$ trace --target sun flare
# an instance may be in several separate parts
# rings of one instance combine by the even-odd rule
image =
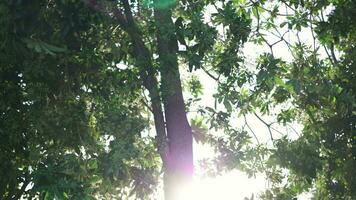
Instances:
[[[229,200],[244,199],[244,197],[251,197],[252,194],[260,191],[264,186],[263,181],[258,179],[248,179],[242,172],[234,171],[214,178],[209,178],[195,179],[191,184],[179,187],[179,196],[174,200],[201,200],[199,199],[208,200]]]

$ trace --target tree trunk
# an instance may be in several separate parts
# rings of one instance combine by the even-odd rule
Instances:
[[[165,180],[165,199],[168,200],[176,199],[181,188],[183,186],[190,182],[193,174],[193,162],[192,139],[192,131],[187,119],[180,78],[178,63],[177,52],[178,46],[176,37],[174,24],[172,20],[171,12],[168,8],[164,10],[155,10],[155,20],[157,28],[157,41],[161,75],[162,93],[166,123],[168,142],[169,156],[166,163]]]
[[[151,57],[152,53],[145,45],[142,34],[136,24],[131,11],[131,7],[128,0],[120,0],[124,8],[124,13],[119,9],[113,9],[113,15],[123,30],[125,30],[129,35],[133,45],[133,51],[135,58],[135,62],[140,72],[140,78],[142,79],[144,87],[149,91],[157,136],[156,139],[158,152],[162,159],[165,171],[164,178],[164,184],[165,200],[176,200],[179,195],[179,191],[182,187],[190,182],[193,174],[192,131],[187,119],[180,78],[178,63],[177,51],[178,47],[174,24],[172,18],[170,8],[160,9],[156,9],[154,13],[157,29],[157,45],[159,57],[161,80],[162,97],[159,92],[159,86],[153,66]],[[104,7],[99,1],[93,0],[82,0],[90,7],[98,11],[105,12]],[[162,109],[162,102],[163,100],[164,116]]]

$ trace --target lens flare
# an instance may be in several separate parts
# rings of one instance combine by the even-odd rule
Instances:
[[[244,199],[244,197],[251,197],[254,192],[254,197],[261,191],[265,188],[263,176],[257,179],[248,179],[245,174],[237,171],[235,171],[213,178],[208,178],[196,179],[191,183],[187,185],[183,186],[179,186],[178,191],[178,196],[173,200],[197,200],[201,199],[208,200],[229,200]]]

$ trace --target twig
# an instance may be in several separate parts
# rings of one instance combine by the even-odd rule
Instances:
[[[271,124],[269,124],[267,123],[254,112],[254,114],[262,123],[266,125],[269,131],[270,137],[273,142],[274,140],[272,134],[271,128]]]
[[[214,76],[215,75],[213,75],[207,70],[202,66],[201,65],[201,69],[210,77],[216,81],[219,81],[219,78]]]
[[[258,139],[256,134],[255,133],[249,125],[248,123],[245,115],[243,115],[244,117],[245,124],[251,132],[255,138],[258,144],[260,145],[260,143]]]
[[[298,137],[300,137],[300,134],[293,128],[294,127],[289,124],[287,124],[289,128],[293,130]]]

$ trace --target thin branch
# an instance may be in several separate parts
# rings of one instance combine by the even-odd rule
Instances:
[[[333,61],[332,57],[329,52],[326,46],[324,45],[326,44],[322,44],[323,47],[325,52],[327,55],[330,62],[334,67],[336,63],[334,63],[334,59]]]
[[[254,114],[262,123],[266,125],[269,131],[270,137],[272,141],[274,141],[271,129],[271,124],[269,124],[266,122],[261,118],[254,112]]]
[[[260,26],[260,15],[258,10],[256,7],[257,21],[257,26],[256,31],[259,32]]]
[[[310,13],[310,20],[309,18],[310,22],[310,30],[312,35],[313,41],[313,51],[316,58],[316,37],[314,33],[314,30],[312,20],[312,13]]]
[[[283,35],[282,38],[275,42],[271,44],[272,47],[277,44],[283,41]]]
[[[244,117],[245,124],[251,132],[255,138],[258,144],[260,145],[260,143],[258,139],[256,134],[255,133],[249,125],[248,123],[245,115],[243,115]]]
[[[295,14],[296,10],[297,9],[294,9],[291,5],[286,3],[285,1],[284,3],[286,6],[287,7],[293,11]]]
[[[279,35],[275,34],[277,33],[271,32],[271,34],[282,39],[286,45],[289,51],[292,52],[293,52],[291,48],[292,44],[284,38],[285,34],[289,33],[290,30],[288,30],[282,35],[278,29],[274,28],[274,29],[278,34]]]
[[[215,75],[213,75],[207,70],[202,66],[201,65],[201,69],[210,77],[216,81],[219,81],[219,78],[214,76]]]
[[[338,62],[338,61],[335,55],[334,44],[333,42],[330,47],[331,56],[335,64],[339,63]]]
[[[147,107],[148,110],[152,113],[153,113],[153,110],[152,109],[144,99],[141,99],[141,102],[145,105],[143,106]]]
[[[284,38],[287,33],[290,31],[289,30],[285,31],[282,35],[278,30],[278,35],[272,32],[268,32],[270,33],[275,36],[275,37],[280,38],[280,39],[272,43],[269,43],[264,37],[261,33],[257,33],[263,40],[270,49],[270,51],[272,55],[273,57],[274,55],[274,53],[273,49],[274,45],[275,45],[283,41],[285,41],[286,42]],[[289,48],[290,52],[291,50],[291,48],[290,50],[289,45],[286,46]]]
[[[299,34],[299,30],[296,34],[296,35],[298,42],[299,45],[302,46],[302,44]]]
[[[294,127],[289,124],[287,124],[288,127],[294,131],[292,132],[296,132],[295,133],[299,138],[300,136],[300,134],[293,128]]]
[[[261,33],[257,33],[262,39],[266,45],[270,48],[270,51],[273,57],[274,57],[273,47],[265,38]]]
[[[280,135],[284,135],[284,133],[283,133],[277,129],[272,126],[272,125],[276,123],[279,124],[278,122],[273,122],[269,125],[271,125],[271,129],[280,134]]]

